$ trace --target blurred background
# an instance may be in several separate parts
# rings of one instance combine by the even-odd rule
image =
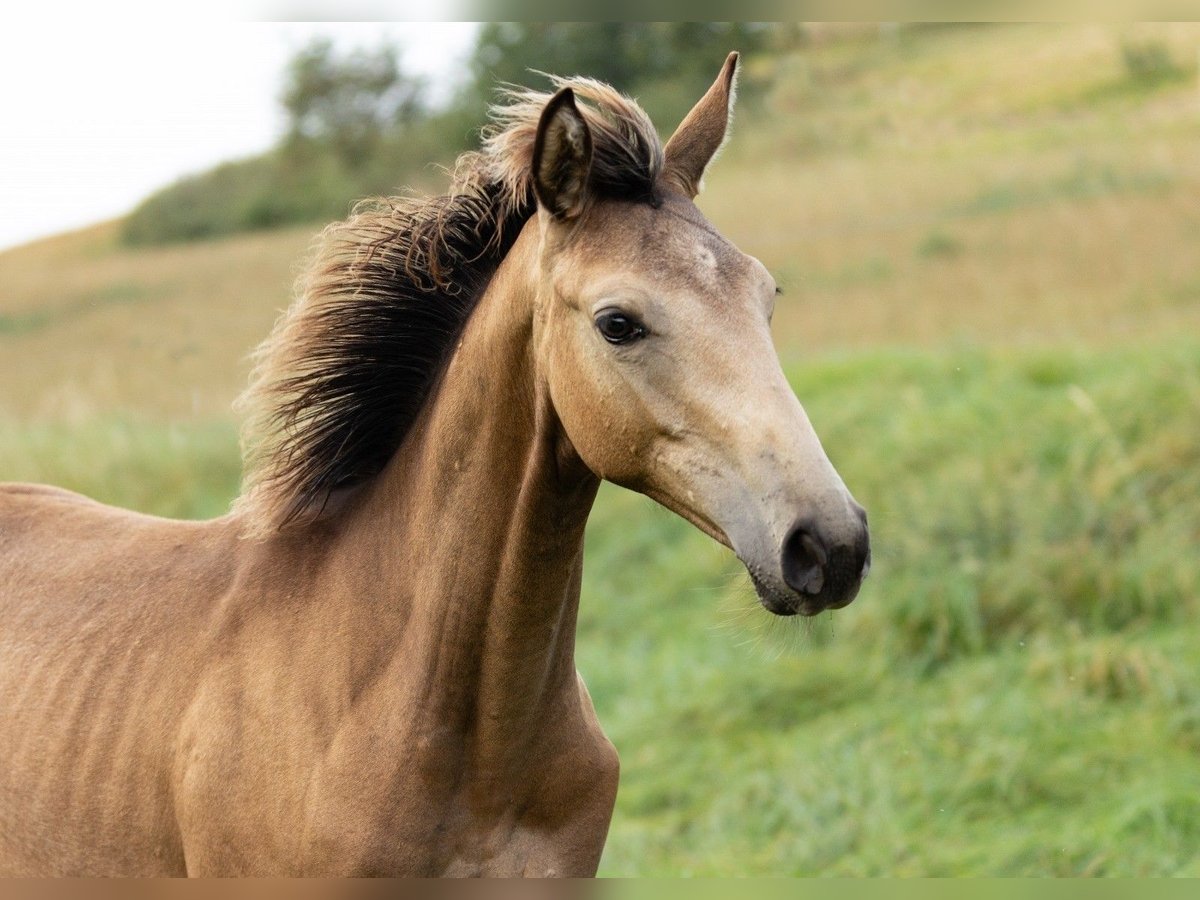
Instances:
[[[1200,875],[1200,41],[1200,25],[438,24],[400,26],[240,25],[112,49],[93,36],[94,68],[66,66],[71,91],[45,96],[64,80],[5,77],[5,157],[0,265],[0,480],[47,481],[146,512],[191,518],[223,514],[237,491],[240,467],[231,402],[247,378],[247,355],[286,305],[314,232],[368,194],[442,190],[455,155],[473,146],[498,81],[546,85],[532,70],[600,77],[639,98],[666,137],[735,47],[745,54],[735,129],[698,202],[720,231],[771,269],[784,289],[773,330],[785,368],[843,478],[871,514],[875,567],[857,602],[804,623],[767,616],[731,554],[645,498],[605,486],[590,524],[577,656],[602,722],[622,755],[622,784],[602,875]],[[44,238],[93,208],[107,221]]]

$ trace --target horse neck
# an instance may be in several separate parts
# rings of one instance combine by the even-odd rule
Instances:
[[[511,250],[478,303],[445,370],[403,446],[352,513],[341,546],[352,548],[369,580],[361,589],[377,593],[405,618],[394,657],[396,677],[418,680],[420,710],[404,709],[404,716],[425,716],[434,727],[457,726],[469,735],[480,753],[529,737],[550,704],[560,701],[564,687],[575,691],[574,636],[581,577],[584,526],[599,483],[567,445],[537,368],[533,338],[537,232],[532,222]]]

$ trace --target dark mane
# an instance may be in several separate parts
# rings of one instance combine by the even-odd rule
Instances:
[[[237,403],[246,416],[242,434],[245,475],[237,509],[245,515],[249,532],[260,535],[319,517],[334,490],[358,485],[379,473],[393,455],[421,409],[461,329],[535,205],[531,179],[533,145],[540,114],[550,94],[511,90],[493,111],[481,151],[463,154],[456,163],[449,193],[434,198],[382,198],[359,205],[350,219],[326,228],[293,304],[257,351],[250,385]],[[600,196],[652,201],[662,164],[661,142],[644,112],[631,100],[598,81],[554,78],[554,87],[572,87],[592,131],[594,148],[591,187]]]

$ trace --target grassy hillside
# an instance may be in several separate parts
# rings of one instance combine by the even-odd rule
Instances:
[[[589,529],[578,661],[623,762],[621,797],[601,871],[610,874],[1200,875],[1200,220],[1200,129],[1196,69],[1198,26],[954,28],[830,38],[785,61],[775,94],[739,120],[733,142],[711,172],[701,204],[727,236],[771,266],[785,288],[774,330],[791,379],[841,473],[871,514],[876,569],[854,605],[805,623],[772,619],[758,608],[736,560],[688,525],[632,493],[605,488]],[[152,250],[123,250],[111,225],[0,253],[0,478],[59,482],[111,502],[174,516],[209,516],[224,510],[237,488],[236,430],[228,405],[246,377],[245,357],[283,305],[311,235],[303,229]],[[1132,69],[1121,47],[1160,46],[1176,64],[1150,77]]]

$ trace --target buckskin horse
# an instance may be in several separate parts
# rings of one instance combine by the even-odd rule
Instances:
[[[208,522],[172,521],[115,509],[49,486],[6,485],[0,496],[0,874],[170,875],[594,875],[615,805],[619,760],[600,727],[573,658],[585,522],[602,478],[649,495],[737,553],[770,613],[810,615],[851,602],[869,565],[867,521],[829,461],[779,365],[768,330],[777,287],[763,265],[725,241],[693,204],[705,169],[726,135],[738,58],[731,53],[716,81],[663,147],[643,110],[608,86],[585,78],[555,79],[553,94],[514,90],[496,109],[480,150],[459,157],[446,196],[377,201],[327,230],[295,301],[258,352],[243,407],[246,481],[230,515]]]

